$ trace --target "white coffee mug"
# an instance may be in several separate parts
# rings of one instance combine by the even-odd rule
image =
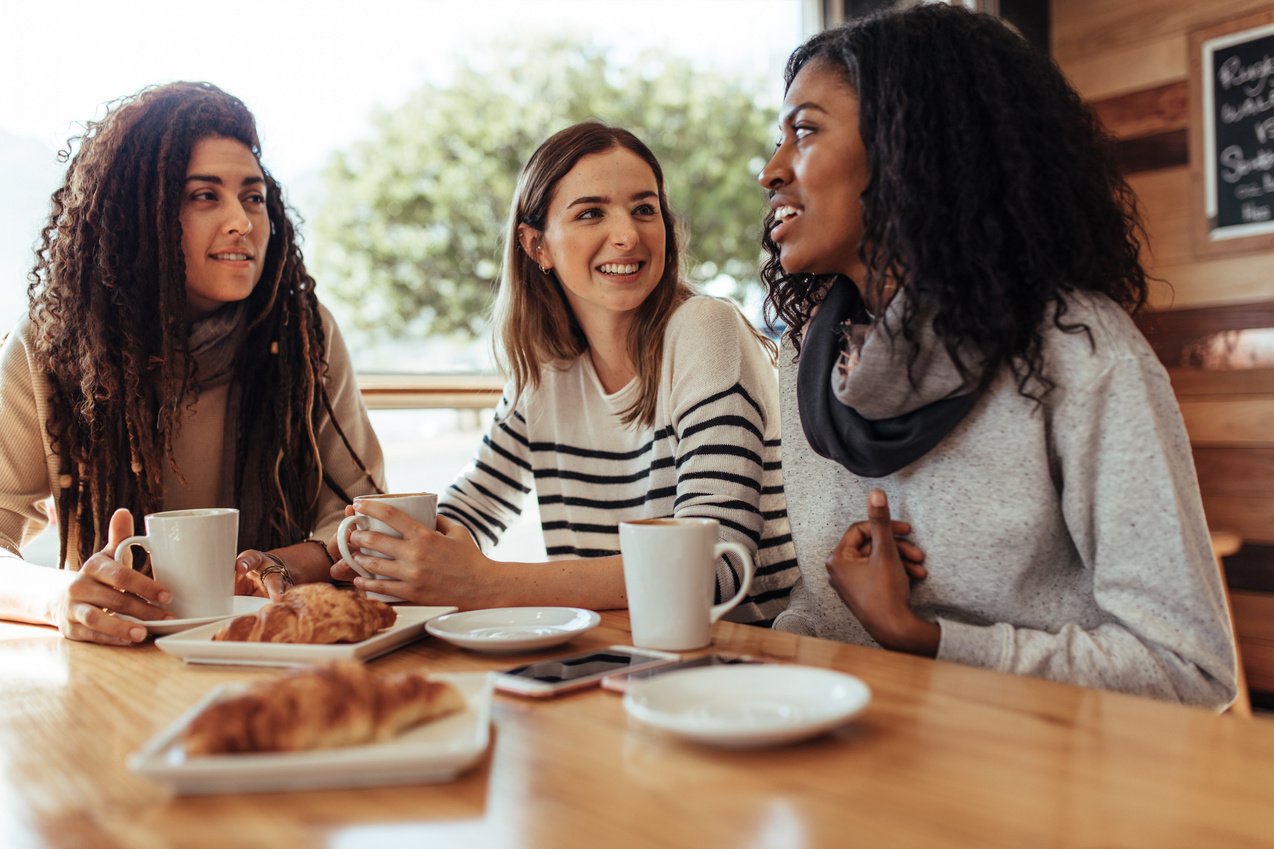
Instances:
[[[391,494],[360,496],[354,504],[357,511],[358,502],[374,501],[394,507],[429,529],[436,528],[437,495],[432,493],[400,493]],[[363,514],[356,513],[342,520],[337,533],[337,543],[345,563],[354,571],[366,578],[375,579],[382,577],[368,571],[355,562],[347,539],[352,529],[366,530],[401,539],[399,533],[380,520]],[[359,548],[359,554],[384,559],[393,559],[384,553],[366,548]],[[397,597],[380,593],[368,593],[369,597],[387,601],[402,601]]]
[[[130,546],[140,546],[149,552],[153,576],[172,593],[172,601],[164,606],[179,619],[219,616],[233,614],[239,511],[231,508],[204,508],[161,512],[145,516],[146,534],[129,537],[117,546],[114,557],[122,562],[124,554]]]
[[[753,559],[746,547],[737,542],[719,542],[719,523],[714,518],[667,518],[622,522],[618,525],[632,636],[635,646],[679,652],[703,647],[711,643],[710,626],[742,601],[750,590],[755,570]],[[736,555],[744,565],[744,575],[738,592],[729,600],[713,606],[717,558],[728,552]]]

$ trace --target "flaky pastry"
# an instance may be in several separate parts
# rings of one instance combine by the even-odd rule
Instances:
[[[323,583],[297,585],[287,590],[280,601],[267,604],[251,615],[235,617],[212,636],[214,641],[235,641],[324,644],[362,641],[394,623],[397,615],[390,605]]]
[[[355,745],[387,740],[410,727],[463,709],[467,705],[463,696],[451,683],[432,680],[420,672],[376,673],[356,661],[343,661],[325,666],[299,670],[279,678],[257,681],[240,694],[215,702],[196,716],[182,732],[182,742],[187,756],[253,752],[284,752]]]

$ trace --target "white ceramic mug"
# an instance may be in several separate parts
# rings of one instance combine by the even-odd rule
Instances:
[[[673,651],[701,648],[711,643],[710,626],[742,601],[751,588],[755,567],[748,550],[740,543],[719,541],[719,523],[713,518],[667,518],[620,522],[619,533],[632,636],[634,646]],[[728,552],[735,555],[743,562],[744,574],[739,591],[729,600],[713,606],[717,558]]]
[[[139,546],[149,551],[153,576],[172,593],[172,601],[165,607],[179,619],[219,616],[233,614],[235,574],[234,568],[238,538],[239,510],[230,508],[204,508],[161,512],[145,516],[146,534],[129,537],[117,546],[114,557],[121,562],[129,546]]]
[[[431,530],[436,527],[437,495],[432,493],[400,493],[360,496],[355,502],[355,510],[361,501],[374,501],[394,507]],[[337,533],[337,542],[344,561],[356,572],[366,578],[375,579],[380,577],[359,566],[354,560],[348,541],[349,532],[354,529],[371,531],[397,538],[402,538],[399,533],[380,520],[363,514],[356,513],[342,520]],[[359,548],[359,554],[384,559],[392,559],[384,553],[366,548]],[[369,597],[387,601],[402,601],[396,597],[379,593],[368,593]]]

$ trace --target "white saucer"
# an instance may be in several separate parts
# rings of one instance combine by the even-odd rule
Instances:
[[[150,634],[159,636],[175,633],[201,625],[237,616],[252,614],[269,602],[269,598],[252,596],[235,596],[231,613],[212,616],[178,619],[141,620],[129,615],[116,613],[118,618],[143,625],[147,628]]]
[[[463,648],[492,653],[509,653],[548,647],[564,643],[600,624],[600,617],[595,611],[565,607],[520,607],[479,610],[448,614],[429,621],[425,627],[429,634]]]
[[[623,700],[628,714],[640,722],[695,741],[728,748],[751,748],[788,743],[822,734],[848,721],[866,707],[871,697],[869,688],[858,678],[828,669],[786,664],[750,664],[697,668],[671,672],[633,685]]]

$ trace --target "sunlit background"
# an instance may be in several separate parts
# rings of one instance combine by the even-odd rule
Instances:
[[[689,237],[687,275],[704,290],[736,298],[755,321],[762,321],[756,267],[764,199],[753,179],[772,144],[783,62],[812,24],[807,0],[464,0],[365,0],[361,2],[270,0],[235,6],[190,6],[150,0],[119,2],[0,0],[0,323],[7,331],[24,311],[33,246],[65,166],[57,156],[109,102],[147,85],[181,79],[208,80],[243,99],[257,116],[266,164],[301,217],[306,260],[322,298],[338,319],[359,371],[425,373],[490,372],[487,313],[498,268],[501,224],[520,164],[553,129],[593,116],[630,128],[651,145],[665,167],[672,206],[682,215]],[[387,457],[391,490],[442,489],[461,468],[486,425],[485,415],[456,410],[373,411]],[[539,537],[533,514],[513,536],[520,547]]]

